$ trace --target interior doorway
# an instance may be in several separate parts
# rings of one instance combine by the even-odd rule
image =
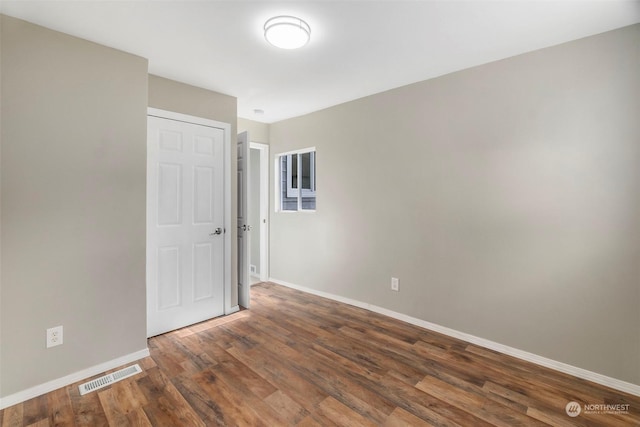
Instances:
[[[147,335],[152,336],[235,311],[230,303],[230,239],[224,231],[230,227],[230,195],[229,172],[230,125],[210,120],[167,111],[149,108],[147,140],[147,241],[146,245],[147,307]]]
[[[252,236],[250,251],[250,284],[267,281],[269,277],[269,145],[260,143],[250,142],[250,167],[249,204],[251,225],[254,232]]]

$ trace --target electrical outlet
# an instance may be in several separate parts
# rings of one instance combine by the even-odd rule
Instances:
[[[391,281],[391,290],[398,292],[399,292],[399,279],[397,278],[393,278],[392,276]]]
[[[46,335],[47,339],[46,343],[46,347],[48,348],[56,346],[63,344],[63,326],[59,326],[51,328],[46,330],[47,334]]]

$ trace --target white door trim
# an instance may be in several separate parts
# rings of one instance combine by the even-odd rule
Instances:
[[[269,187],[269,144],[250,142],[250,148],[260,150],[260,198],[260,206],[259,210],[260,214],[259,222],[260,226],[260,281],[267,281],[269,277]]]
[[[232,306],[231,301],[231,199],[231,124],[220,122],[208,119],[159,109],[149,107],[147,110],[147,115],[172,120],[224,129],[224,182],[223,186],[224,190],[224,265],[224,314],[230,314],[239,310],[239,305]]]

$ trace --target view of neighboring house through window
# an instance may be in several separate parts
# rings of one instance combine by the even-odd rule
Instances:
[[[276,157],[278,174],[276,193],[279,195],[278,209],[282,211],[314,211],[316,208],[316,153],[314,147],[302,150],[281,154]]]

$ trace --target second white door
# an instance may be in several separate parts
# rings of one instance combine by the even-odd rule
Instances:
[[[223,129],[150,116],[148,120],[148,135],[147,268],[147,320],[148,336],[153,336],[224,314],[224,133]]]
[[[249,155],[250,146],[247,131],[238,134],[237,151],[238,149],[237,170],[238,206],[237,209],[238,239],[238,301],[240,305],[246,308],[250,308],[250,258],[249,256],[250,252],[251,223],[249,217],[249,184],[250,180]]]

